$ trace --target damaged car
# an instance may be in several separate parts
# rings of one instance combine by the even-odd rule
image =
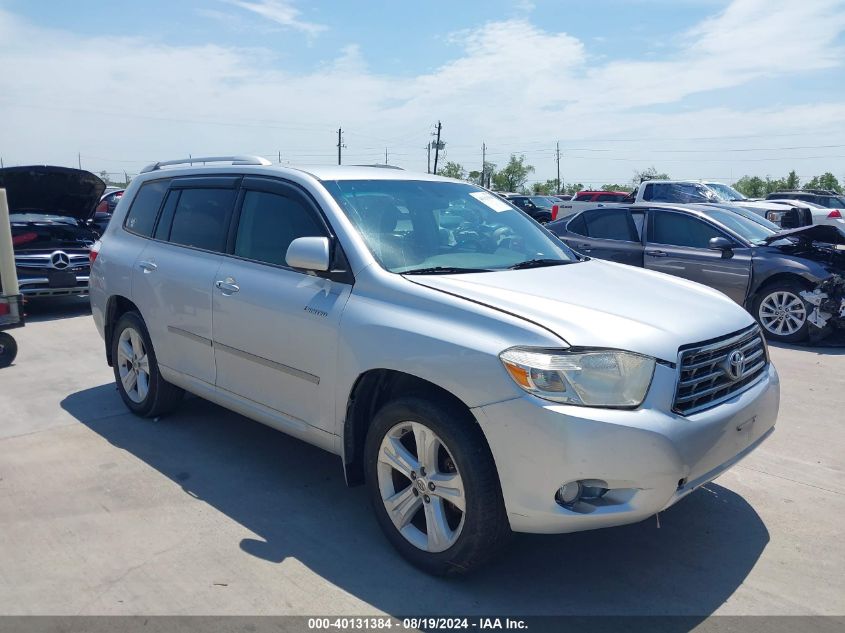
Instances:
[[[78,296],[88,294],[91,247],[100,236],[101,232],[93,221],[96,206],[106,186],[103,180],[88,171],[56,166],[19,166],[0,169],[0,187],[7,190],[16,267],[21,295],[33,297]]]
[[[833,329],[845,323],[845,317],[835,304],[842,291],[830,279],[845,273],[845,232],[835,226],[817,225],[785,230],[748,210],[729,210],[711,205],[650,204],[626,207],[589,209],[548,224],[547,228],[571,247],[587,256],[615,261],[681,277],[710,286],[724,293],[751,312],[771,340],[792,343],[821,339]]]

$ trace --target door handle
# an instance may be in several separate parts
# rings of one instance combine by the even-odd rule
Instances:
[[[657,250],[655,251],[645,251],[645,254],[652,257],[667,257],[668,255],[666,252]]]
[[[158,266],[154,262],[150,261],[142,261],[137,264],[145,273],[150,273],[156,270]]]
[[[587,243],[579,243],[581,244],[576,244],[575,248],[578,250],[585,252],[590,252],[592,251],[591,244]]]
[[[214,285],[225,295],[233,294],[238,292],[240,288],[236,284],[234,278],[229,277],[224,280],[217,280]]]

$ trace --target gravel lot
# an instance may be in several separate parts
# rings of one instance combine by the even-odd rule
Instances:
[[[187,399],[177,414],[157,422],[131,417],[119,399],[85,300],[30,305],[31,321],[15,334],[21,349],[16,365],[0,372],[0,614],[450,614],[774,614],[845,614],[845,348],[771,348],[782,379],[782,410],[775,435],[747,460],[704,488],[653,520],[625,527],[564,536],[517,536],[503,556],[471,577],[448,581],[429,578],[404,563],[381,536],[362,488],[346,489],[338,458],[198,399]]]

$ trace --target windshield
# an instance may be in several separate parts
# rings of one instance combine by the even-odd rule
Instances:
[[[717,197],[725,201],[739,201],[748,199],[744,195],[730,186],[720,183],[707,183],[707,186],[716,193]]]
[[[507,269],[528,261],[542,260],[548,264],[577,262],[577,256],[523,213],[491,193],[472,185],[459,183],[403,180],[324,181],[326,188],[361,234],[370,251],[384,268],[394,273],[425,272],[479,272]]]
[[[528,198],[536,205],[540,207],[546,207],[550,205],[550,201],[547,197],[543,196],[532,196]]]
[[[781,230],[776,225],[750,211],[744,210],[726,210],[711,208],[706,211],[709,216],[752,244],[761,245],[765,243],[765,238],[770,237]]]

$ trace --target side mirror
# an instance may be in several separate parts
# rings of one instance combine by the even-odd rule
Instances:
[[[732,252],[733,245],[731,241],[724,237],[714,237],[709,240],[709,249],[722,251],[722,256],[726,258],[731,257],[733,253]]]
[[[303,270],[324,272],[330,269],[330,243],[328,237],[301,237],[292,241],[286,253],[286,262],[290,267]]]

